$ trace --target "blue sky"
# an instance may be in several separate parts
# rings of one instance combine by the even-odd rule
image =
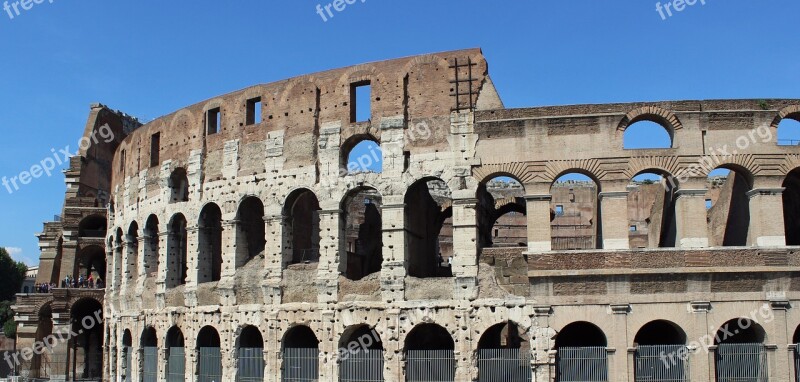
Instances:
[[[283,1],[138,0],[56,0],[35,6],[12,19],[3,10],[0,16],[0,126],[2,130],[0,176],[15,176],[51,154],[51,148],[76,147],[92,102],[101,102],[147,121],[193,103],[257,83],[265,83],[320,70],[409,55],[481,46],[489,62],[492,76],[507,107],[683,99],[800,97],[800,50],[796,49],[800,3],[796,0],[707,0],[663,20],[656,10],[656,1],[636,0],[506,1],[444,0],[358,1],[325,23],[314,8],[327,2],[301,0]],[[60,213],[64,192],[63,174],[37,179],[11,195],[0,187],[0,246],[12,247],[15,258],[36,264],[39,250],[34,234],[41,231],[43,222]]]

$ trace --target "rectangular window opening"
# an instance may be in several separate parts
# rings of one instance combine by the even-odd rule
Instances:
[[[705,201],[707,211],[713,207],[713,201],[711,199],[707,199]]]
[[[351,84],[351,123],[366,122],[371,120],[372,114],[371,103],[372,99],[371,84],[370,80]]]
[[[125,169],[126,155],[126,151],[124,150],[121,151],[120,160],[120,166],[119,170],[124,176]]]
[[[160,165],[160,133],[156,133],[151,136],[150,159],[150,167],[154,167]]]
[[[207,111],[206,121],[207,125],[207,135],[211,135],[216,134],[220,131],[221,125],[221,108],[214,108],[216,109],[211,109]]]
[[[261,97],[257,97],[247,101],[246,122],[247,125],[251,125],[260,124],[262,121],[262,101]]]
[[[555,209],[555,212],[557,216],[563,216],[564,214],[564,209],[563,205],[557,205]]]

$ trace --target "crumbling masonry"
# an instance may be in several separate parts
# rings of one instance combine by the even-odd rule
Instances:
[[[520,374],[495,380],[570,381],[570,361],[604,375],[590,380],[635,381],[648,346],[680,346],[686,353],[686,378],[700,382],[728,372],[723,350],[729,342],[753,344],[765,358],[753,368],[775,381],[794,380],[800,312],[792,307],[800,297],[800,198],[800,148],[775,144],[780,120],[800,117],[800,100],[732,100],[593,105],[505,109],[489,75],[481,50],[464,50],[361,65],[252,87],[188,107],[143,125],[99,105],[93,108],[85,135],[107,122],[119,137],[112,143],[94,146],[72,159],[62,222],[45,224],[39,282],[56,282],[74,273],[105,275],[106,291],[57,289],[52,295],[19,296],[20,348],[68,326],[102,303],[106,327],[92,337],[60,344],[27,364],[37,375],[73,378],[105,376],[113,381],[196,380],[287,380],[290,376],[328,381],[349,380],[363,369],[374,374],[359,380],[414,381],[427,371],[459,381],[489,380],[492,361]],[[622,148],[626,128],[640,121],[654,121],[670,133],[672,148],[629,150]],[[746,150],[714,159],[732,175],[713,185],[706,170],[686,173],[708,156],[709,147],[735,146],[742,135],[751,140]],[[379,143],[384,166],[380,173],[348,169],[350,152],[363,140]],[[744,316],[755,319],[735,342],[718,336],[718,330]],[[630,184],[643,171],[673,179],[665,184]],[[569,172],[590,177],[592,184],[555,182]],[[362,85],[371,87],[371,104],[365,107],[354,94]],[[367,107],[371,119],[359,121],[359,108]],[[768,140],[753,131],[772,131]],[[505,355],[488,360],[490,350]],[[599,348],[599,358],[585,356]]]

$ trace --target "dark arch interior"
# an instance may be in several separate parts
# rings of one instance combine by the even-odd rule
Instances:
[[[797,329],[796,329],[792,338],[793,344],[797,344],[800,343],[800,327],[799,325]]]
[[[106,260],[105,253],[102,247],[98,246],[90,246],[81,249],[78,255],[78,261],[76,265],[77,269],[77,274],[85,277],[86,278],[91,275],[95,281],[99,279],[104,279],[106,275]]]
[[[607,340],[603,332],[595,325],[585,322],[577,322],[567,326],[559,332],[556,338],[556,348],[565,347],[603,347],[607,346]]]
[[[670,248],[676,246],[677,228],[675,214],[675,207],[677,184],[674,177],[660,170],[647,170],[636,175],[631,181],[628,187],[628,205],[629,235],[630,248]]]
[[[199,237],[200,255],[200,267],[198,270],[198,283],[218,281],[221,279],[222,261],[222,231],[221,220],[222,214],[220,209],[217,205],[212,203],[206,206],[202,211],[200,215],[200,233]]]
[[[480,184],[476,195],[478,200],[478,220],[479,244],[481,248],[492,247],[506,247],[527,246],[527,207],[524,199],[525,191],[520,182],[510,177],[498,176]]]
[[[478,349],[529,349],[529,343],[522,335],[517,325],[511,321],[506,323],[498,324],[491,327],[482,335],[478,345]]]
[[[800,168],[790,172],[782,185],[785,189],[782,196],[783,200],[784,220],[786,240],[786,244],[792,246],[796,246],[800,245]]]
[[[452,271],[448,261],[452,256],[453,252],[452,241],[452,212],[450,191],[446,183],[438,179],[426,179],[415,182],[408,190],[405,197],[405,222],[407,247],[406,252],[409,276],[420,278],[437,277],[452,277]]]
[[[172,173],[169,180],[169,186],[171,190],[171,194],[170,203],[186,202],[189,201],[189,185],[187,173],[184,168],[177,168]]]
[[[636,345],[643,345],[647,346],[652,345],[681,345],[686,343],[686,335],[678,326],[670,322],[661,320],[657,321],[654,321],[647,324],[639,330],[634,340]]]
[[[159,243],[160,241],[158,236],[160,232],[158,219],[156,215],[151,215],[146,222],[144,233],[146,237],[145,245],[148,246],[145,259],[145,273],[153,275],[157,272],[158,265]]]
[[[630,123],[625,130],[623,139],[624,141],[624,149],[668,149],[673,147],[673,136],[671,129],[666,121],[662,121],[660,117],[658,118],[646,116],[637,119]]]
[[[371,188],[363,188],[351,192],[345,199],[342,206],[347,256],[346,270],[345,274],[348,279],[359,280],[366,276],[380,271],[383,262],[382,251],[382,219],[381,215],[382,197],[377,191]]]
[[[746,318],[740,318],[731,320],[722,325],[716,334],[715,339],[715,343],[719,345],[724,343],[729,344],[756,343],[764,343],[766,339],[766,334],[763,328],[755,322]]]
[[[141,339],[141,347],[157,347],[158,343],[157,334],[155,328],[149,327],[143,331]]]
[[[346,331],[341,338],[339,345],[340,348],[348,348],[349,345],[353,343],[366,344],[368,350],[383,350],[384,348],[381,340],[376,331],[367,325],[360,325]]]
[[[708,215],[710,226],[709,237],[723,237],[722,242],[714,244],[725,246],[746,246],[749,230],[750,217],[749,198],[747,194],[751,188],[751,182],[747,175],[739,169],[732,167],[728,168],[718,168],[710,173],[709,178],[712,187],[719,187],[719,196],[710,209]]]
[[[253,326],[248,326],[241,331],[240,338],[239,348],[256,348],[260,349],[264,348],[264,342],[263,337],[259,329]]]
[[[290,230],[292,246],[292,264],[305,263],[319,262],[319,218],[318,211],[321,209],[317,198],[315,194],[308,190],[298,190],[291,195],[287,200],[287,204],[284,208],[284,215],[288,217],[291,225]]]
[[[72,351],[74,355],[71,359],[71,370],[77,370],[75,376],[82,379],[92,379],[102,376],[103,368],[103,351],[104,335],[102,317],[103,319],[103,305],[95,299],[88,298],[76,302],[71,309],[72,331],[79,334],[70,340]]]
[[[286,334],[284,338],[283,345],[284,348],[319,348],[319,341],[313,331],[308,326],[297,326],[290,329]]]
[[[187,222],[185,218],[181,213],[173,217],[169,225],[168,242],[168,264],[167,286],[170,288],[185,284],[188,276],[188,261]]]
[[[202,328],[199,334],[197,340],[198,347],[203,348],[218,348],[222,345],[220,339],[218,332],[212,327],[206,327]]]
[[[416,327],[409,333],[405,343],[405,350],[454,350],[454,345],[453,338],[447,330],[440,326],[435,324],[421,324]]]
[[[170,348],[176,347],[177,348],[185,347],[185,341],[184,336],[181,330],[177,327],[172,327],[168,332],[166,342],[167,347]]]
[[[123,341],[123,346],[127,347],[131,347],[132,345],[132,336],[130,331],[129,330],[125,330],[123,336],[122,343]]]
[[[589,174],[579,170],[570,170],[559,176],[551,187],[551,209],[552,213],[551,230],[552,250],[573,250],[600,249],[603,245],[601,225],[601,210],[598,196],[601,191],[597,180]]]
[[[96,238],[105,236],[107,229],[107,221],[105,217],[97,215],[93,215],[85,218],[79,223],[79,236],[84,237],[92,237]]]
[[[245,234],[247,245],[247,254],[250,259],[264,252],[266,240],[265,235],[264,206],[260,199],[253,197],[247,197],[241,204],[239,208],[238,215],[242,232]]]

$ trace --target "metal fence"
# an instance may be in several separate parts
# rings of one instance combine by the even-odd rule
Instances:
[[[340,365],[340,382],[380,382],[384,381],[384,350],[367,350],[356,353],[347,355],[346,358],[343,358]]]
[[[319,380],[319,350],[316,348],[286,348],[283,352],[282,382],[313,382]]]
[[[635,382],[688,382],[689,370],[688,358],[685,357],[689,354],[688,349],[685,345],[660,345],[654,346],[649,345],[637,347],[635,354]]]
[[[456,363],[453,350],[408,350],[406,356],[407,370],[406,368],[407,375],[406,380],[409,382],[441,382],[454,381],[456,368]]]
[[[265,361],[264,360],[264,348],[240,348],[238,351],[238,369],[237,382],[263,382],[264,378]]]
[[[607,349],[604,347],[560,347],[557,352],[557,376],[556,380],[560,382],[608,382],[608,364]]]
[[[185,348],[181,347],[169,347],[169,353],[167,362],[166,379],[169,382],[184,382],[185,380],[186,361],[185,352]]]
[[[157,347],[143,347],[143,369],[142,382],[157,382],[158,360],[158,351]]]
[[[720,344],[717,349],[715,354],[717,375],[717,382],[767,382],[768,378],[767,357],[766,350],[763,344],[755,343],[747,343],[743,344]]]
[[[133,348],[129,346],[124,347],[125,356],[124,360],[125,366],[125,373],[124,377],[126,382],[132,382],[132,362]]]
[[[522,351],[519,349],[479,349],[478,354],[479,382],[531,382],[532,378],[531,359],[531,355],[529,351]]]
[[[221,349],[217,347],[201,347],[199,353],[200,356],[198,364],[198,382],[220,382],[222,377],[222,362]]]
[[[796,382],[800,382],[800,344],[795,344],[794,358],[795,372]]]

